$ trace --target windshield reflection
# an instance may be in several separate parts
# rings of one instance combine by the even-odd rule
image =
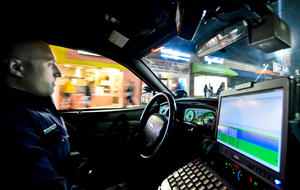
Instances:
[[[292,48],[283,49],[270,53],[263,52],[249,45],[247,36],[237,40],[233,40],[234,43],[224,48],[217,48],[208,54],[198,57],[199,50],[205,51],[221,42],[223,38],[217,35],[217,31],[225,28],[230,25],[216,20],[208,20],[205,27],[201,26],[194,41],[188,41],[177,37],[163,45],[162,49],[146,56],[147,64],[152,70],[173,93],[175,89],[181,89],[187,91],[190,97],[198,97],[202,98],[217,97],[220,91],[230,89],[237,85],[249,82],[260,82],[277,78],[282,77],[299,78],[300,74],[300,63],[299,38],[300,24],[297,16],[300,5],[300,1],[293,0],[279,1],[268,5],[273,9],[275,14],[279,16],[286,24],[290,26],[291,34],[291,40]],[[189,61],[182,59],[177,59],[174,57],[161,56],[162,52],[164,48],[179,52],[185,55],[190,55]],[[202,45],[197,52],[196,45],[202,41]],[[230,35],[236,36],[235,30]],[[214,33],[217,38],[212,38]]]
[[[192,58],[190,62],[177,62],[174,60],[166,60],[158,58],[160,52],[151,53],[147,58],[148,66],[152,69],[161,80],[173,93],[179,89],[185,90],[192,97],[218,97],[221,91],[232,88],[237,85],[253,81],[254,82],[259,82],[274,79],[280,77],[295,77],[299,76],[299,69],[292,66],[291,56],[293,56],[291,48],[277,51],[273,53],[265,53],[248,45],[248,40],[244,39],[226,48],[226,51],[218,51],[209,55],[200,58],[196,58],[196,55],[192,55]]]

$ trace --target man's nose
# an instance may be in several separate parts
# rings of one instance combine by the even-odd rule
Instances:
[[[54,64],[53,71],[54,77],[63,77],[63,75],[60,70],[58,66],[56,65],[58,64]]]

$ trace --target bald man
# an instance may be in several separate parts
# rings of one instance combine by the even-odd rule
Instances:
[[[59,69],[56,64],[56,58],[52,51],[47,43],[40,41],[33,41],[29,42],[22,41],[11,44],[10,51],[6,53],[4,61],[7,70],[6,77],[6,82],[7,86],[34,94],[34,95],[46,97],[51,95],[53,93],[56,80],[57,77],[61,77],[61,73]]]
[[[65,177],[68,172],[68,160],[70,156],[68,137],[64,123],[59,116],[51,98],[56,83],[56,79],[62,75],[56,63],[56,59],[48,44],[42,41],[34,40],[21,40],[2,44],[1,58],[3,73],[1,90],[0,94],[1,102],[0,118],[1,136],[1,169],[2,173],[1,182],[2,187],[9,189],[77,189],[73,184],[67,184]]]

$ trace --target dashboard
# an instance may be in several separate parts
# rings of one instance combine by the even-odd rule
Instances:
[[[216,113],[211,111],[211,110],[206,109],[192,108],[186,108],[188,109],[184,109],[184,112],[182,120],[185,122],[192,124],[203,126],[214,127],[216,118]]]
[[[215,106],[206,105],[198,102],[188,103],[177,102],[177,120],[187,128],[194,128],[208,130],[213,133],[215,127],[217,112],[216,114],[217,109],[217,105]],[[168,105],[162,105],[159,110],[160,115],[167,115],[169,109]]]

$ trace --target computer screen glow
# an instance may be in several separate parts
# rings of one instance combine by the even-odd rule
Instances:
[[[283,109],[283,96],[284,94],[282,89],[278,89],[273,91],[266,91],[262,93],[237,96],[222,97],[219,115],[219,119],[217,137],[217,141],[222,144],[269,168],[279,173],[280,172],[281,152]]]

